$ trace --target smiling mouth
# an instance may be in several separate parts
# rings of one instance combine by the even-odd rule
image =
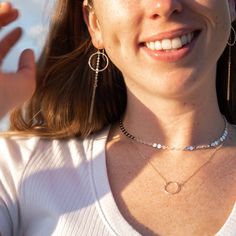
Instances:
[[[153,51],[167,51],[167,52],[171,51],[175,51],[180,49],[190,44],[193,40],[199,36],[200,32],[200,30],[198,30],[185,34],[181,35],[181,36],[170,39],[168,38],[163,38],[165,39],[149,42],[145,42],[140,45],[146,47],[149,49]]]

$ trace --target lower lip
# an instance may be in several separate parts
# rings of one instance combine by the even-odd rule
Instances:
[[[156,60],[166,62],[176,62],[182,59],[188,55],[192,50],[193,49],[197,39],[199,35],[198,35],[193,38],[192,42],[184,46],[183,48],[172,51],[166,51],[162,50],[160,51],[156,50],[152,50],[146,47],[147,46],[142,46],[143,50],[150,56]]]

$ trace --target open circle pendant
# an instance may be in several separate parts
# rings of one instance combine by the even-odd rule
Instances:
[[[167,182],[164,187],[164,189],[167,194],[171,194],[172,195],[176,194],[180,192],[182,188],[182,185],[180,183],[171,181],[169,182]]]

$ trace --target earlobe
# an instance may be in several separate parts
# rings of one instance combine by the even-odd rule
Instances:
[[[93,45],[98,49],[102,49],[104,48],[103,44],[102,35],[99,22],[97,17],[95,13],[93,8],[92,8],[88,5],[84,3],[83,6],[83,14],[84,20],[86,24],[92,40]]]

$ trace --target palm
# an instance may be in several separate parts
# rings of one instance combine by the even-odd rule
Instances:
[[[13,73],[6,73],[0,70],[0,118],[9,110],[15,107],[20,105],[31,96],[34,90],[35,84],[35,73],[36,69],[34,55],[32,50],[25,50],[21,55],[19,61],[18,70]],[[0,62],[2,62],[7,54],[19,39],[21,35],[21,28],[16,28],[3,38],[0,42]],[[18,15],[17,10],[13,9],[9,3],[0,3],[0,25],[5,26],[16,19]]]

